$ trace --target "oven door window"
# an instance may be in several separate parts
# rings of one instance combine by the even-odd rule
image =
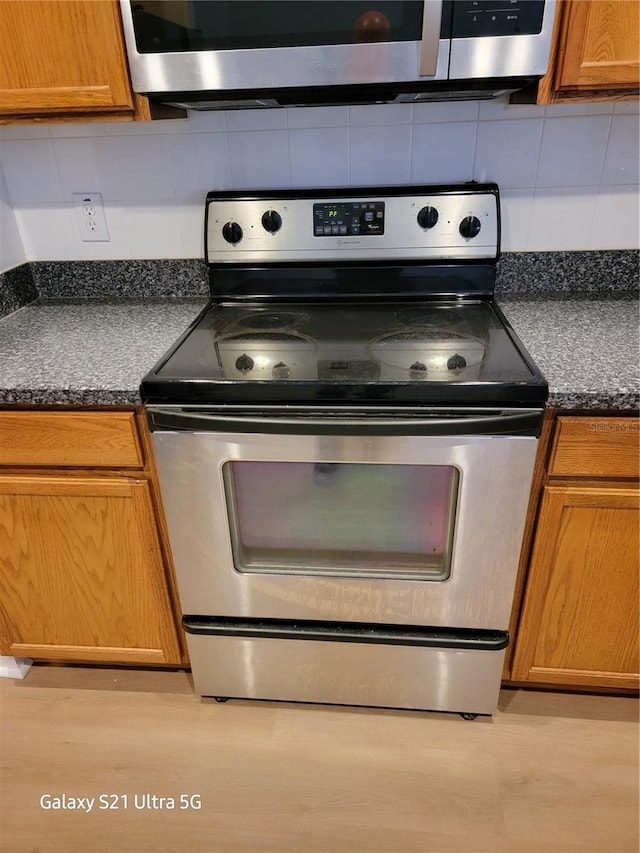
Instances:
[[[444,581],[450,576],[452,549],[459,481],[459,471],[452,466],[382,464],[304,463],[231,461],[224,464],[224,479],[234,564],[238,572],[387,578]]]

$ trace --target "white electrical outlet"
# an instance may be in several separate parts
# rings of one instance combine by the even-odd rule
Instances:
[[[74,203],[82,241],[111,241],[104,212],[102,197],[100,193],[72,193]]]

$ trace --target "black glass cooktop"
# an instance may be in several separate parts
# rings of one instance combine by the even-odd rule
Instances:
[[[547,384],[492,301],[470,299],[415,302],[243,303],[212,303],[173,348],[142,381],[142,397],[149,402],[262,402],[386,402],[507,403],[524,405],[546,400]]]

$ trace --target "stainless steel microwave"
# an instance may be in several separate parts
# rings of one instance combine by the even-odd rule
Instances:
[[[164,103],[202,109],[348,103],[391,102],[481,98],[519,89],[545,74],[549,57],[555,0],[120,0],[129,62],[134,89]]]

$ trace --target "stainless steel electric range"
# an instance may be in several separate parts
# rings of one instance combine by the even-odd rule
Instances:
[[[495,184],[208,194],[204,235],[212,289],[209,306],[144,379],[141,391],[147,405],[196,689],[203,695],[456,711],[467,715],[490,714],[496,707],[521,540],[547,384],[493,300],[500,235],[499,191]]]

